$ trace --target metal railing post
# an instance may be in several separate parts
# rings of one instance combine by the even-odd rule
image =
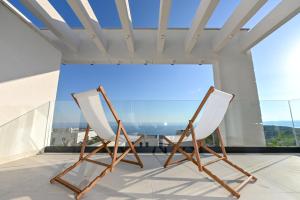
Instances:
[[[296,146],[299,146],[299,144],[297,136],[295,129],[295,126],[293,116],[291,107],[290,100],[288,100],[288,104],[291,118],[292,122],[293,130],[294,139],[295,137]]]

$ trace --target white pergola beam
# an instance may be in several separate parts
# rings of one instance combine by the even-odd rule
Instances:
[[[50,1],[42,0],[21,0],[22,3],[37,17],[52,31],[54,35],[58,38],[69,48],[73,51],[77,51],[78,49],[79,44],[79,40],[74,33],[70,27],[69,27],[61,16],[49,2]]]
[[[36,26],[34,25],[30,19],[29,19],[21,12],[14,6],[8,1],[10,0],[0,0],[0,4],[1,3],[11,11],[24,22],[31,28],[40,35],[51,44],[57,49],[60,50],[59,46],[54,43],[53,42],[53,41]]]
[[[266,37],[277,29],[282,25],[299,13],[300,9],[300,0],[284,0],[278,5],[266,16],[253,28],[247,33],[243,39],[242,38],[241,45],[242,51],[246,51],[250,49]]]
[[[125,39],[128,49],[128,51],[132,54],[133,54],[135,50],[134,47],[134,40],[132,28],[132,23],[129,4],[128,0],[115,0],[116,5],[121,23],[124,34]]]
[[[204,29],[206,24],[208,21],[212,13],[219,2],[219,0],[201,0],[200,4],[198,7],[195,17],[193,21],[192,26],[189,31],[186,38],[185,49],[186,53],[191,53],[192,50],[196,44],[201,33]]]
[[[164,49],[165,42],[167,29],[168,27],[168,20],[171,6],[172,0],[160,0],[160,5],[159,22],[157,40],[157,49],[158,53],[162,53]]]
[[[104,39],[100,24],[99,23],[88,1],[89,0],[67,0],[68,3],[75,13],[80,21],[87,31],[93,41],[97,47],[102,53],[106,53],[106,42]]]
[[[236,33],[238,33],[240,28],[267,2],[267,0],[242,0],[237,7],[230,17],[224,25],[220,32],[217,36],[214,43],[214,52],[218,52],[227,45],[228,42],[233,38]]]

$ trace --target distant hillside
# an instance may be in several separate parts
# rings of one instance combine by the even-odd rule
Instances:
[[[294,132],[297,135],[298,139],[299,142],[300,140],[300,128],[295,128],[295,130],[294,131],[292,127],[285,126],[271,125],[264,125],[264,132],[266,140],[267,146],[275,146],[273,147],[280,146],[295,146],[296,144]]]
[[[287,120],[289,121],[265,121],[264,120],[263,125],[268,125],[279,126],[288,127],[292,127],[293,125],[291,120]],[[300,120],[295,120],[294,122],[294,126],[297,128],[300,128]]]

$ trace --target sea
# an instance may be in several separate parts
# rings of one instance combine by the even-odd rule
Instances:
[[[144,123],[136,124],[128,123],[124,123],[124,125],[126,129],[129,134],[135,134],[139,133],[151,135],[175,135],[186,128],[187,124],[185,123],[173,123],[169,124],[157,123]],[[80,122],[82,123],[54,123],[53,126],[54,129],[58,129],[77,128],[82,129],[86,127],[87,126],[85,122]],[[272,126],[289,127],[293,127],[293,123],[290,121],[266,121],[262,123],[265,126]],[[300,120],[296,120],[298,121],[294,121],[294,127],[296,128],[300,128]],[[117,130],[117,126],[115,123],[111,123],[111,126],[113,130]]]

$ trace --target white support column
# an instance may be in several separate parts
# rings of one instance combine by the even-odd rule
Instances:
[[[67,47],[76,52],[78,49],[79,43],[79,39],[74,33],[70,27],[69,27],[61,16],[50,3],[49,1],[41,0],[21,0],[22,3],[37,17],[52,31],[54,35],[62,41]]]
[[[123,30],[128,50],[131,54],[133,54],[135,50],[134,47],[134,40],[132,28],[132,22],[131,17],[129,4],[128,0],[115,0],[115,1],[119,15]]]
[[[220,54],[217,61],[214,64],[214,75],[216,87],[226,92],[235,94],[235,98],[231,104],[224,121],[223,131],[225,131],[226,146],[265,146],[265,139],[261,122],[262,122],[258,95],[253,66],[252,57],[250,52],[246,53],[241,53],[233,47],[231,49],[227,49]]]
[[[201,0],[200,5],[199,5],[191,27],[186,37],[185,48],[186,53],[191,53],[192,49],[193,49],[197,42],[199,37],[204,30],[205,26],[209,19],[212,13],[219,2],[219,0]]]
[[[88,1],[86,0],[67,0],[70,6],[76,14],[79,19],[85,28],[93,41],[97,47],[102,53],[106,53],[106,42],[103,36],[103,34],[99,23]]]
[[[171,6],[171,4],[172,0],[160,0],[160,7],[159,22],[157,40],[157,49],[158,53],[162,53],[164,49],[165,42],[168,23],[169,14]]]
[[[289,20],[300,12],[300,0],[284,0],[277,6],[266,16],[253,28],[250,30],[248,34],[246,34],[244,38],[241,38],[241,47],[243,51],[246,51],[250,49],[277,29]]]
[[[227,20],[222,29],[217,36],[214,42],[214,52],[218,52],[233,38],[235,34],[239,33],[241,27],[267,2],[267,0],[242,0],[237,7],[228,20]]]

